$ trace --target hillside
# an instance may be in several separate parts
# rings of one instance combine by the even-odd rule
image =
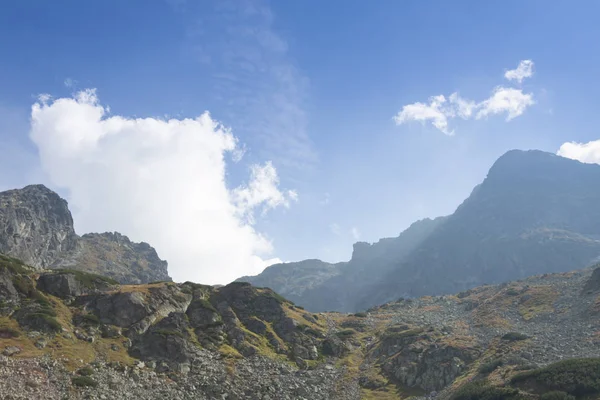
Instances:
[[[161,280],[170,280],[167,269],[167,262],[160,259],[154,249],[146,243],[133,243],[125,236],[118,233],[86,234],[80,237],[74,231],[73,219],[69,210],[67,202],[54,192],[42,185],[31,185],[24,188],[0,192],[0,252],[23,260],[30,265],[37,268],[72,268],[101,274],[112,278],[122,283],[145,283]]]
[[[219,288],[191,283],[166,282],[141,285],[120,285],[107,278],[74,270],[37,270],[9,257],[0,257],[0,394],[10,393],[13,399],[95,399],[118,398],[208,399],[219,398],[288,399],[404,399],[408,398],[467,399],[597,399],[600,393],[600,268],[557,274],[547,274],[501,285],[487,285],[453,295],[400,300],[356,314],[309,313],[268,289],[254,287],[246,283],[234,283]],[[550,391],[562,391],[561,397],[548,397]]]
[[[293,294],[295,301],[311,310],[357,311],[402,297],[447,294],[464,290],[487,283],[499,283],[541,273],[565,271],[585,267],[597,261],[600,256],[600,205],[600,166],[582,163],[539,151],[518,151],[514,150],[500,157],[492,167],[486,178],[457,209],[451,216],[417,222],[396,238],[383,240],[372,245],[356,243],[351,261],[340,264],[336,272],[326,279],[321,275],[319,280],[311,282],[310,273],[303,277],[303,291],[289,285],[281,286],[278,276],[293,266],[296,276],[302,276],[302,262],[272,266],[260,275],[242,279],[260,286],[267,286],[284,295]]]

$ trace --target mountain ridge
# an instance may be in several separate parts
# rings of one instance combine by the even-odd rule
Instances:
[[[409,250],[395,254],[388,249],[389,259],[383,260],[376,254],[368,254],[370,248],[360,243],[354,245],[354,249],[364,249],[362,261],[355,260],[357,270],[368,271],[361,276],[367,278],[355,285],[341,285],[336,288],[334,282],[343,282],[348,270],[341,268],[337,274],[310,286],[310,290],[295,295],[294,301],[314,311],[332,310],[354,312],[401,297],[415,297],[456,292],[486,283],[498,283],[546,272],[556,272],[588,266],[600,259],[600,209],[595,205],[600,203],[600,166],[582,163],[538,150],[511,150],[494,162],[485,178],[457,208],[453,214],[428,221],[435,221],[423,235],[417,233],[414,224],[392,241],[385,239],[377,243],[394,243],[389,247],[400,246]],[[243,278],[247,281],[260,286],[268,286],[286,296],[290,288],[277,286],[277,277],[259,276]],[[341,300],[343,291],[348,291],[352,294]],[[302,274],[298,263],[296,275]],[[340,265],[348,266],[353,260]]]

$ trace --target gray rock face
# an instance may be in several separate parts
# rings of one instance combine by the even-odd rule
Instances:
[[[110,277],[122,283],[133,284],[146,283],[154,281],[170,281],[167,262],[160,259],[155,249],[146,243],[134,243],[126,236],[116,233],[90,233],[79,237],[74,231],[73,220],[66,201],[49,189],[42,185],[32,185],[21,189],[0,192],[0,252],[15,257],[36,268],[66,268],[86,271]]]
[[[19,190],[11,190],[0,193],[0,252],[18,258],[35,267],[42,268],[50,267],[63,255],[75,249],[78,239],[73,227],[73,220],[66,201],[43,185],[31,185]]]

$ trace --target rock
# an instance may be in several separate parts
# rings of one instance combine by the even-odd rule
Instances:
[[[66,253],[75,250],[77,243],[77,236],[74,231],[72,217],[66,201],[61,198],[55,193],[42,185],[31,185],[24,188],[0,192],[0,252],[17,258],[34,267],[43,268],[52,266]]]
[[[22,350],[18,347],[14,346],[8,346],[3,350],[2,354],[6,356],[12,356],[20,353],[21,351]]]
[[[590,291],[595,292],[599,290],[600,290],[600,267],[596,268],[595,268],[591,276],[586,283],[583,289],[584,294],[585,293]]]
[[[54,192],[42,185],[31,185],[24,188],[0,192],[0,253],[15,257],[36,268],[67,268],[87,271],[111,277],[123,283],[146,283],[154,281],[171,281],[167,269],[167,262],[159,258],[154,248],[146,243],[133,243],[125,236],[118,233],[86,234],[80,238],[74,231],[73,220],[66,201]],[[67,288],[61,288],[60,292],[78,290],[68,283]],[[0,294],[3,285],[0,278]]]

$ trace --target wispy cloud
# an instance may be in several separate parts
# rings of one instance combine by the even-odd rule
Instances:
[[[63,81],[65,87],[69,88],[73,88],[77,85],[77,81],[69,77],[65,79],[64,82]]]
[[[265,1],[226,1],[214,2],[214,9],[207,11],[205,2],[201,7],[192,2],[177,5],[185,14],[196,16],[188,24],[187,47],[207,71],[211,71],[213,98],[218,99],[225,113],[223,119],[233,126],[237,133],[250,141],[253,153],[270,160],[279,168],[296,170],[314,166],[317,161],[317,154],[307,131],[307,117],[305,109],[308,93],[308,80],[289,57],[287,42],[273,28],[275,17]]]
[[[423,123],[429,122],[437,129],[447,135],[454,135],[454,130],[449,128],[449,119],[460,118],[465,120],[473,118],[479,119],[498,114],[506,114],[506,120],[509,121],[523,114],[527,108],[535,103],[533,94],[524,92],[520,89],[498,86],[493,91],[490,97],[479,102],[463,98],[456,91],[447,97],[443,95],[432,96],[427,103],[418,102],[406,105],[393,118],[397,126],[412,121],[417,121]],[[532,76],[533,61],[524,59],[516,70],[507,71],[505,77],[510,80],[516,80],[520,83],[524,78]]]
[[[357,227],[352,227],[350,231],[350,233],[355,241],[360,239],[360,233]]]

